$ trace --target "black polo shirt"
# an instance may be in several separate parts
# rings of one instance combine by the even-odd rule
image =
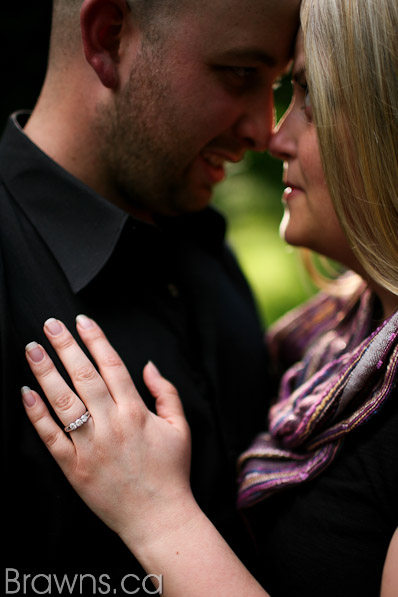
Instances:
[[[199,504],[237,549],[243,546],[239,520],[235,513],[235,462],[238,454],[264,425],[269,386],[263,337],[250,291],[232,255],[224,243],[225,224],[222,216],[212,209],[178,218],[161,218],[156,227],[134,219],[63,170],[29,140],[21,128],[27,117],[22,113],[10,119],[0,146],[0,337],[3,453],[6,461],[4,527],[6,566],[23,573],[69,573],[124,574],[136,571],[134,560],[118,539],[80,502],[39,440],[21,407],[20,388],[24,384],[37,387],[24,358],[24,346],[33,339],[42,343],[58,363],[42,332],[42,323],[50,316],[61,319],[73,332],[75,316],[82,312],[96,319],[126,363],[143,398],[152,409],[153,401],[142,381],[142,368],[150,358],[179,389],[193,435],[192,485]]]

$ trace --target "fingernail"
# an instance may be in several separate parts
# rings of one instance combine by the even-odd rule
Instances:
[[[83,314],[79,314],[76,318],[76,323],[77,323],[84,329],[89,329],[94,327],[94,324],[92,320],[85,315]]]
[[[33,407],[36,402],[35,396],[34,395],[31,390],[28,386],[23,386],[21,389],[22,397],[23,401],[27,407]]]
[[[25,348],[26,352],[28,353],[31,360],[36,363],[40,362],[44,357],[44,353],[41,347],[35,342],[30,342]]]
[[[148,363],[149,367],[151,368],[153,373],[158,376],[162,376],[161,375],[159,371],[152,361],[149,360]]]
[[[48,318],[44,324],[46,328],[50,333],[50,334],[55,336],[60,334],[64,330],[63,329],[62,325],[54,318]]]

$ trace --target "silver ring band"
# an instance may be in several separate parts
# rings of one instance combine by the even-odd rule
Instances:
[[[76,430],[87,422],[91,415],[87,410],[83,415],[76,419],[76,420],[65,427],[64,426],[64,431],[66,432],[70,432]]]

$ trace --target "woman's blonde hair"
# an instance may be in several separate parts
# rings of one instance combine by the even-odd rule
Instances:
[[[372,279],[394,293],[398,294],[398,13],[398,0],[303,0],[301,14],[307,78],[326,179],[336,211],[347,237],[359,261]]]

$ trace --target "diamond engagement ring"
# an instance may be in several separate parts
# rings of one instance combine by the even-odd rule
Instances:
[[[83,415],[76,419],[76,420],[65,427],[64,426],[64,431],[66,432],[70,432],[77,429],[83,425],[87,422],[91,415],[87,410]]]

